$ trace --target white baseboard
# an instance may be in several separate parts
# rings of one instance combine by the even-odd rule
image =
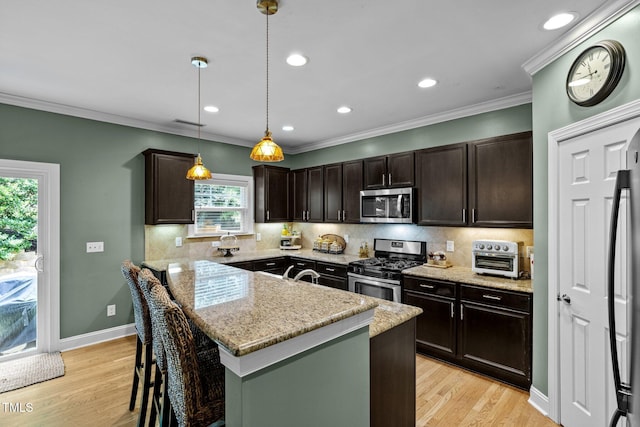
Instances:
[[[89,333],[61,339],[59,343],[59,351],[65,351],[87,346],[131,335],[136,334],[135,324],[129,324],[102,330]]]
[[[532,386],[530,389],[530,397],[528,403],[536,409],[545,416],[549,417],[549,401],[548,397],[534,387]]]

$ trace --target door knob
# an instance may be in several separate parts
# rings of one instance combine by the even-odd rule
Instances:
[[[571,303],[571,299],[567,294],[563,294],[560,298],[560,296],[558,296],[558,301],[562,300],[564,303],[569,304]]]

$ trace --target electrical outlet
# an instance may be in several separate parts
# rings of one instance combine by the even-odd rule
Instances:
[[[346,234],[344,236],[345,243],[349,243],[349,236],[350,235]]]
[[[526,258],[530,258],[532,253],[534,252],[534,247],[532,246],[526,246]]]
[[[256,233],[256,241],[261,241],[261,233]]]
[[[450,252],[454,252],[454,241],[452,241],[448,240],[447,242],[446,240],[446,251]]]
[[[116,314],[116,305],[114,304],[107,306],[107,315],[108,317],[115,316]]]
[[[212,241],[211,244],[212,247],[220,247],[221,244],[220,241]]]
[[[183,242],[182,241],[182,237],[179,236],[175,238],[175,246],[178,247],[182,247]]]
[[[100,252],[104,252],[104,242],[87,242],[86,245],[86,252],[89,253]]]

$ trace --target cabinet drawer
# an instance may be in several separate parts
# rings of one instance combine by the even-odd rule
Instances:
[[[480,303],[529,312],[531,311],[531,294],[513,292],[484,287],[466,285],[462,284],[460,287],[460,297],[461,301],[472,301]]]
[[[344,278],[347,274],[347,266],[343,265],[328,263],[320,262],[316,262],[316,270],[319,274],[323,275],[327,275],[339,277]]]
[[[306,259],[291,257],[289,263],[288,261],[287,266],[292,265],[297,269],[315,269],[316,267],[316,263],[315,261]]]
[[[454,298],[456,293],[455,292],[456,287],[455,283],[436,280],[409,276],[405,276],[403,283],[405,289],[420,292],[422,293]]]
[[[225,265],[231,266],[245,270],[252,271],[254,271],[254,262],[252,261],[245,261],[243,262],[239,262],[229,263]]]
[[[283,267],[285,264],[285,257],[278,257],[280,258],[275,258],[262,260],[258,260],[254,261],[254,271],[262,271],[276,269]]]

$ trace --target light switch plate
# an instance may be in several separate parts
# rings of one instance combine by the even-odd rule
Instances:
[[[110,305],[107,305],[107,315],[108,317],[115,316],[116,314],[116,305],[114,304]]]
[[[454,252],[454,241],[452,241],[448,240],[447,242],[446,240],[446,251],[450,252]]]
[[[175,238],[175,246],[177,247],[181,247],[183,243],[182,241],[182,237],[179,236]]]

